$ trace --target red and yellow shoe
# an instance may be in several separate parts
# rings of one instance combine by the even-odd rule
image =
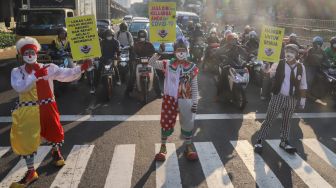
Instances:
[[[190,161],[194,161],[198,160],[198,155],[194,148],[192,144],[187,144],[186,149],[184,153],[186,158]]]
[[[36,171],[35,170],[35,169],[31,170],[28,170],[23,178],[18,182],[13,182],[10,186],[10,188],[25,188],[38,179],[38,175]]]
[[[166,149],[166,145],[162,144],[160,149],[159,154],[158,152],[155,156],[155,160],[158,161],[165,161],[166,159],[167,150]]]
[[[60,149],[57,149],[57,151],[53,150],[52,149],[52,154],[51,152],[53,160],[53,164],[57,167],[61,167],[65,165],[65,161],[60,151]]]

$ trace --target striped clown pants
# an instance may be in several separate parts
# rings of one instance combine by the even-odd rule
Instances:
[[[290,124],[289,122],[292,117],[293,114],[297,103],[297,99],[293,96],[286,96],[279,94],[277,95],[273,95],[270,101],[267,112],[266,118],[263,122],[259,131],[257,138],[257,140],[264,140],[264,139],[267,135],[268,131],[271,126],[273,121],[280,114],[278,113],[282,113],[282,125],[280,131],[280,136],[281,140],[288,140],[290,131]]]
[[[190,137],[192,136],[192,132],[194,128],[194,124],[195,114],[191,112],[192,103],[192,99],[179,99],[177,100],[173,97],[166,95],[163,98],[161,114],[160,122],[161,126],[161,132],[162,136],[167,137],[171,135],[174,131],[174,128],[176,123],[177,115],[179,115],[179,119],[181,126],[181,130],[182,134],[186,137]]]

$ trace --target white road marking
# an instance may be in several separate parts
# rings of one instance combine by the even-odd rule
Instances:
[[[194,145],[197,151],[204,175],[205,175],[206,181],[209,188],[214,188],[231,187],[233,188],[233,186],[229,176],[225,168],[224,167],[222,162],[214,146],[211,142],[195,142]]]
[[[331,138],[335,141],[336,141],[336,138]]]
[[[303,181],[308,187],[317,187],[329,188],[333,187],[327,182],[306,162],[297,154],[289,154],[279,147],[280,140],[267,140],[267,142],[273,149],[294,171]]]
[[[66,165],[61,168],[53,182],[51,186],[49,187],[54,188],[74,188],[78,187],[79,184],[82,176],[85,170],[94,147],[93,145],[74,145],[70,153],[66,159]]]
[[[131,181],[132,177],[134,160],[135,154],[135,144],[130,144],[128,145],[117,145],[114,150],[114,152],[109,171],[108,175],[106,179],[105,188],[117,187],[120,188],[130,188],[131,186]]]
[[[317,140],[315,139],[303,139],[302,142],[312,150],[316,154],[322,159],[330,165],[336,169],[336,154],[334,153],[324,145]]]
[[[66,122],[80,122],[84,121],[97,122],[113,122],[136,121],[160,121],[160,115],[61,115],[61,121]],[[236,119],[240,120],[241,119],[248,120],[265,119],[266,115],[265,113],[250,113],[246,114],[196,114],[196,120],[219,120]],[[299,119],[302,118],[306,119],[327,118],[336,118],[336,113],[332,112],[324,112],[320,113],[294,113],[293,118]],[[0,123],[11,123],[12,121],[11,116],[0,116]]]
[[[167,149],[166,161],[162,162],[156,162],[156,187],[159,188],[163,187],[166,188],[182,188],[180,173],[179,169],[178,160],[177,158],[175,144],[169,143],[165,145]],[[159,153],[161,144],[155,144],[155,153]]]
[[[270,187],[279,188],[284,187],[273,172],[265,162],[261,156],[255,153],[253,148],[250,143],[246,140],[241,140],[243,141],[230,141],[231,143],[234,147],[237,152],[252,176],[258,185],[258,187]]]
[[[7,153],[10,149],[10,147],[0,147],[0,158]]]
[[[24,159],[21,159],[16,165],[7,175],[2,181],[0,184],[0,188],[8,188],[14,182],[16,182],[23,178],[27,170],[27,168],[26,163]],[[49,152],[51,148],[50,146],[40,146],[35,157],[34,166],[36,170]]]

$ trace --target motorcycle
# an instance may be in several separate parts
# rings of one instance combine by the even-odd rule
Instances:
[[[246,107],[247,101],[245,91],[247,87],[249,82],[250,76],[249,72],[246,66],[246,64],[243,60],[239,60],[243,62],[242,63],[238,65],[236,64],[220,63],[218,67],[219,79],[218,77],[219,83],[220,84],[227,85],[228,87],[229,88],[225,87],[224,86],[225,98],[235,105],[238,109],[242,110]]]
[[[246,65],[247,69],[248,68],[251,78],[255,84],[256,85],[259,87],[263,86],[262,85],[263,74],[262,70],[263,62],[258,60],[257,61],[257,56],[254,54],[250,54],[250,57],[249,61]]]
[[[136,87],[139,93],[140,92],[142,94],[144,103],[147,104],[148,102],[148,97],[149,93],[153,88],[154,72],[154,68],[150,65],[149,64],[148,59],[149,61],[149,57],[139,57],[141,58],[137,58],[136,72]]]
[[[336,66],[334,65],[330,68],[326,68],[328,67],[322,66],[322,67],[316,76],[316,79],[314,84],[313,85],[313,95],[321,99],[329,95],[329,97],[330,95],[335,103],[336,101]]]
[[[220,44],[218,43],[212,43],[208,45],[207,50],[208,52],[205,58],[205,62],[204,60],[202,68],[205,69],[209,69],[213,73],[216,68],[214,64],[215,64],[216,58],[215,60],[215,55],[216,51],[220,48]]]
[[[103,86],[103,92],[104,98],[108,101],[112,99],[114,86],[115,84],[115,76],[116,74],[115,67],[117,64],[117,60],[112,59],[108,59],[104,61],[103,60],[102,66],[101,79]]]
[[[121,47],[120,58],[120,60],[118,66],[119,71],[121,79],[122,82],[124,83],[128,82],[127,81],[130,77],[130,70],[129,66],[130,56],[129,46],[123,46],[125,47]]]
[[[98,80],[99,76],[98,77],[99,63],[99,58],[94,58],[92,64],[86,72],[86,76],[90,87],[90,94],[95,94],[96,92],[96,88],[98,84]]]
[[[203,41],[202,39],[197,39],[193,47],[193,54],[192,52],[193,56],[193,57],[196,63],[200,63],[201,62],[204,55],[204,50],[205,52],[206,45]]]

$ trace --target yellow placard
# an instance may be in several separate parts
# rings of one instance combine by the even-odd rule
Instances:
[[[284,35],[285,29],[283,28],[268,26],[263,26],[260,39],[258,54],[258,60],[263,61],[278,63],[280,60],[281,51],[282,47],[282,43]]]
[[[176,38],[176,3],[172,2],[150,2],[149,5],[149,10],[150,24],[149,28],[150,34],[149,33],[150,38],[150,42],[161,42],[159,43],[175,42]]]
[[[66,18],[66,24],[68,39],[70,43],[71,50],[74,61],[82,60],[90,58],[101,57],[101,52],[98,34],[96,24],[96,20],[94,15],[84,15],[86,16],[70,17]]]

